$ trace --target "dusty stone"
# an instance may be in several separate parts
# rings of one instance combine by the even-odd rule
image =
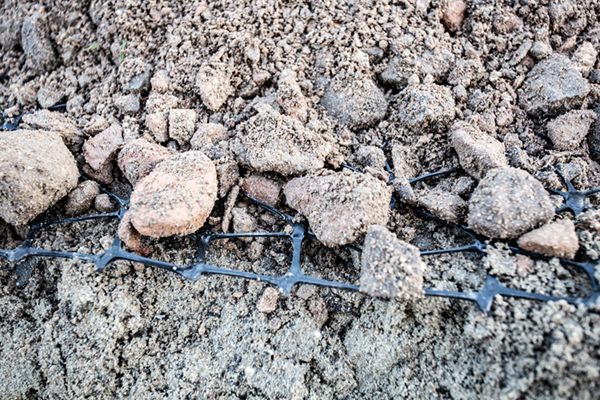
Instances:
[[[572,61],[574,68],[580,72],[582,76],[587,77],[591,72],[596,62],[597,57],[598,53],[594,47],[590,42],[586,41],[581,44],[573,54]]]
[[[267,287],[263,293],[261,297],[257,303],[257,309],[262,313],[269,314],[275,311],[277,307],[277,302],[279,294],[276,288],[271,287]]]
[[[200,123],[190,142],[191,147],[196,150],[202,149],[205,145],[216,144],[221,141],[228,140],[229,136],[227,129],[222,124],[208,123]]]
[[[234,90],[229,83],[229,79],[223,71],[216,70],[208,66],[203,66],[198,73],[196,80],[196,86],[204,104],[210,111],[218,111],[226,101],[228,97],[234,94]]]
[[[77,117],[84,113],[84,107],[86,104],[84,97],[80,95],[76,95],[71,98],[67,101],[66,106],[67,113],[74,117]]]
[[[39,72],[45,72],[54,69],[58,62],[55,51],[49,38],[49,30],[45,12],[36,12],[35,14],[25,19],[21,29],[21,41],[24,52],[27,58],[27,64],[29,68]]]
[[[386,161],[384,153],[382,149],[378,147],[374,146],[363,146],[358,149],[356,155],[357,161],[361,166],[366,167],[371,167],[377,169],[381,169],[385,168],[385,161]]]
[[[287,115],[305,123],[307,119],[307,102],[296,79],[296,73],[289,69],[287,69],[281,72],[278,82],[278,89],[276,95],[277,101]]]
[[[233,186],[238,182],[240,175],[238,166],[236,162],[225,162],[217,166],[217,172],[219,184],[219,197],[225,197],[225,196],[231,188]]]
[[[578,147],[586,136],[592,124],[597,118],[596,112],[590,110],[573,110],[547,123],[548,135],[557,150],[565,151],[574,149]]]
[[[146,119],[145,121],[146,127],[151,134],[154,139],[159,143],[163,143],[169,140],[167,128],[167,120],[163,113],[152,113],[146,115]]]
[[[270,79],[271,75],[268,71],[260,70],[259,70],[254,73],[252,77],[254,82],[258,85],[260,86]]]
[[[64,94],[60,91],[50,87],[44,86],[38,90],[37,97],[38,102],[42,108],[49,108],[57,104],[64,98]]]
[[[395,299],[401,301],[413,301],[424,297],[423,284],[423,273],[426,266],[421,259],[419,249],[412,245],[400,240],[391,232],[383,226],[373,225],[368,228],[363,247],[360,286],[360,291],[371,296],[388,299]]]
[[[118,123],[114,123],[107,129],[106,129],[94,137],[87,140],[83,146],[83,152],[86,161],[92,169],[99,171],[104,166],[114,159],[119,149],[123,143],[122,128]]]
[[[279,114],[270,107],[263,104],[259,109],[259,114],[238,126],[238,131],[232,144],[231,148],[241,164],[260,172],[274,171],[284,175],[300,174],[322,168],[326,157],[332,151],[332,145],[320,135],[307,128],[296,119]]]
[[[518,244],[522,249],[533,252],[561,258],[573,259],[579,247],[578,238],[575,229],[574,223],[569,219],[565,219],[547,224],[524,235],[519,238]]]
[[[101,165],[98,170],[95,170],[84,161],[80,167],[82,172],[84,176],[97,182],[104,185],[108,185],[114,182],[114,178],[113,174],[115,167],[115,161],[110,161],[105,164]]]
[[[195,110],[185,109],[171,109],[169,115],[169,137],[174,140],[175,140],[181,145],[188,143],[194,134],[195,126],[197,116]]]
[[[78,216],[88,211],[91,207],[100,191],[99,186],[96,182],[89,180],[85,180],[78,185],[67,197],[64,208],[65,208],[65,213],[69,216]]]
[[[426,209],[435,216],[444,220],[455,223],[460,223],[463,219],[467,211],[467,204],[460,196],[438,188],[435,189],[416,194],[416,203],[420,206]]]
[[[46,210],[77,186],[79,174],[74,157],[66,147],[58,134],[44,131],[19,130],[15,131],[0,132],[0,218],[12,225],[24,225]]]
[[[525,81],[519,92],[519,105],[532,116],[544,116],[562,112],[580,106],[590,90],[588,82],[565,56],[558,54],[553,54],[542,60],[529,72]]]
[[[141,246],[141,235],[134,227],[131,222],[131,212],[127,212],[124,216],[119,225],[117,234],[120,239],[128,246],[133,250],[136,251],[140,250]]]
[[[30,129],[52,131],[57,133],[60,135],[67,146],[80,146],[84,139],[84,135],[81,130],[77,127],[72,119],[65,115],[60,113],[47,110],[40,110],[30,114],[26,114],[22,116],[23,123],[22,127]]]
[[[455,86],[460,85],[466,88],[477,82],[484,77],[485,69],[482,63],[478,57],[471,59],[462,59],[457,62],[451,71],[448,77],[448,83]]]
[[[469,200],[468,226],[478,233],[489,237],[502,239],[515,238],[549,221],[554,216],[554,207],[547,192],[541,184],[527,172],[519,169],[511,168],[491,169],[483,180],[482,179]]]
[[[251,215],[248,212],[245,208],[237,207],[232,208],[232,219],[233,231],[236,233],[242,233],[255,232],[257,229],[257,222],[255,218]],[[242,240],[251,241],[253,240],[250,238],[245,238]]]
[[[21,33],[22,21],[19,19],[6,18],[0,25],[0,44],[4,51],[14,50],[21,46]]]
[[[277,206],[280,200],[283,185],[279,182],[260,175],[252,175],[243,179],[242,190],[252,197],[270,206],[275,207]]]
[[[117,97],[114,104],[120,111],[126,114],[134,114],[140,110],[140,98],[138,94],[131,93],[127,95]]]
[[[139,182],[149,174],[157,164],[167,159],[176,156],[177,152],[159,145],[151,143],[143,139],[136,139],[126,144],[119,153],[118,158],[118,166],[131,184],[135,188]]]
[[[429,127],[434,129],[446,127],[455,117],[455,103],[451,90],[447,87],[434,84],[420,84],[422,85],[409,86],[398,95],[396,109],[399,111],[397,116],[400,123],[409,128],[414,129]]]
[[[93,136],[97,134],[110,127],[109,122],[103,117],[98,115],[94,115],[88,123],[83,127],[83,132],[91,136]]]
[[[553,52],[552,48],[549,43],[548,43],[544,41],[538,40],[533,42],[532,46],[529,52],[533,57],[539,60],[544,58],[548,56]]]
[[[157,70],[151,79],[152,90],[158,93],[166,93],[169,89],[170,81],[167,70]]]
[[[448,31],[455,32],[461,29],[467,8],[467,3],[463,0],[449,0],[445,6],[442,11],[442,22]]]
[[[113,212],[117,210],[117,206],[116,205],[108,194],[102,193],[95,197],[94,203],[94,208],[100,213],[109,213]]]
[[[596,120],[591,126],[588,136],[588,141],[590,148],[595,150],[600,151],[600,106],[593,110],[596,115]]]
[[[125,93],[140,93],[149,89],[150,77],[152,70],[152,65],[146,62],[141,58],[126,58],[119,64],[119,80]]]
[[[364,234],[369,226],[375,224],[386,225],[389,215],[389,205],[391,198],[391,188],[381,181],[367,174],[362,174],[346,170],[339,172],[323,170],[315,174],[293,179],[285,185],[284,192],[288,204],[307,218],[310,224],[311,229],[322,243],[330,247],[342,245],[350,243],[357,239],[359,235]]]
[[[396,177],[402,177],[407,179],[411,179],[417,177],[417,171],[416,167],[418,160],[415,156],[410,147],[398,144],[394,144],[391,151],[393,165],[394,169],[394,173]]]
[[[482,179],[490,169],[508,167],[508,162],[506,158],[504,144],[490,136],[482,132],[477,128],[468,123],[461,121],[457,121],[452,127],[450,134],[452,145],[458,154],[460,163],[463,169],[472,176],[477,179]]]
[[[137,231],[146,236],[161,237],[190,234],[198,230],[204,224],[212,209],[217,197],[217,177],[215,167],[211,160],[202,153],[197,151],[189,151],[168,159],[157,165],[151,173],[139,182],[131,196],[129,214],[131,214],[131,222]]]
[[[493,23],[494,28],[497,34],[506,34],[514,32],[516,30],[521,29],[523,25],[523,21],[517,16],[509,12],[500,12],[495,15]]]
[[[455,61],[455,57],[450,48],[443,46],[436,46],[434,49],[426,50],[421,54],[402,53],[402,56],[394,57],[386,69],[381,73],[380,77],[384,82],[393,86],[399,89],[405,88],[408,84],[410,79],[413,75],[417,77],[424,78],[429,74],[437,81],[441,80],[449,71]]]
[[[179,99],[175,96],[168,94],[162,94],[154,92],[151,92],[146,102],[146,108],[149,113],[161,113],[168,112],[169,110],[177,108],[179,103]]]
[[[388,103],[382,91],[375,84],[371,79],[365,79],[360,81],[353,81],[351,86],[343,88],[336,88],[329,84],[321,101],[321,102],[329,114],[351,129],[356,129],[371,126],[385,117],[387,111]]]

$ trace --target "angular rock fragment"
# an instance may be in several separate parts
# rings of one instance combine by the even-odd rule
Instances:
[[[416,203],[420,206],[425,208],[433,215],[444,220],[454,223],[460,223],[467,211],[467,203],[458,195],[437,188],[422,193],[417,193],[416,198]]]
[[[428,127],[435,128],[441,128],[446,127],[455,116],[455,102],[451,90],[447,87],[434,84],[422,84],[418,85],[409,86],[398,95],[396,108],[398,112],[397,116],[399,121],[406,127],[413,129]]]
[[[362,174],[346,170],[339,172],[323,170],[315,174],[293,179],[285,185],[284,192],[288,204],[308,219],[311,229],[322,243],[330,247],[351,243],[360,235],[366,232],[367,227],[374,224],[386,225],[389,217],[389,205],[391,198],[391,188],[381,181],[367,174]]]
[[[582,76],[587,77],[591,72],[597,59],[598,53],[594,47],[590,42],[585,41],[580,45],[574,53],[572,59],[574,66],[582,75]]]
[[[140,98],[138,94],[133,93],[123,96],[119,96],[115,101],[115,106],[122,112],[126,114],[134,114],[140,110]]]
[[[413,151],[412,152],[410,147],[398,144],[394,144],[391,152],[393,165],[394,169],[394,173],[396,177],[402,177],[406,179],[411,179],[417,177],[417,172],[416,165],[418,164],[418,160]]]
[[[85,126],[83,129],[83,132],[89,135],[93,136],[110,127],[109,122],[103,117],[98,115],[94,115],[89,122]]]
[[[378,147],[374,146],[361,146],[356,153],[357,163],[364,167],[369,167],[377,169],[381,169],[385,168],[385,163],[386,161],[384,153],[382,149]]]
[[[178,154],[176,151],[147,141],[143,139],[136,139],[126,144],[119,153],[118,158],[118,166],[131,184],[135,188],[140,181],[153,171],[155,166],[166,159],[173,157]]]
[[[189,151],[166,160],[157,165],[151,173],[139,182],[131,196],[129,212],[132,226],[142,235],[153,237],[164,237],[174,235],[184,235],[193,233],[201,227],[209,216],[217,197],[217,177],[215,167],[211,160],[202,153],[197,151]]]
[[[64,98],[64,94],[60,91],[54,88],[49,87],[45,86],[40,89],[37,94],[37,100],[41,107],[46,109],[56,105]]]
[[[238,233],[245,233],[252,232],[256,231],[257,227],[257,223],[255,218],[251,215],[248,212],[245,208],[238,207],[234,207],[232,210],[233,232]],[[243,238],[250,242],[252,238]]]
[[[23,115],[22,119],[23,123],[23,127],[30,129],[51,131],[56,132],[60,135],[67,146],[79,146],[83,143],[84,135],[82,131],[76,126],[74,121],[65,115],[60,113],[47,110],[40,110],[33,113]]]
[[[554,207],[547,192],[541,184],[527,172],[519,169],[511,168],[489,170],[484,179],[482,179],[469,200],[468,226],[478,233],[488,237],[505,239],[517,237],[550,220],[554,214]]]
[[[380,77],[384,82],[393,86],[399,89],[403,89],[408,83],[410,77],[416,74],[418,77],[423,78],[430,74],[435,80],[439,80],[446,75],[455,61],[455,57],[449,46],[440,45],[431,50],[427,50],[420,54],[413,54],[409,51],[405,51],[402,56],[394,57],[387,68],[381,73]]]
[[[464,170],[476,179],[482,179],[489,170],[496,168],[508,167],[508,163],[505,154],[505,149],[502,143],[468,123],[461,121],[457,121],[452,127],[450,134],[451,136],[451,142],[459,157],[460,164]]]
[[[275,311],[277,307],[277,301],[279,295],[277,289],[271,287],[267,287],[264,292],[257,304],[257,309],[262,313],[269,314]]]
[[[226,127],[221,124],[209,123],[203,123],[199,125],[190,142],[192,149],[198,150],[202,149],[206,145],[216,144],[221,141],[228,140],[229,137],[228,132]]]
[[[282,188],[282,184],[274,180],[258,175],[252,175],[243,179],[242,190],[252,197],[264,203],[273,207],[277,206],[280,200]]]
[[[149,113],[169,112],[169,110],[177,108],[179,101],[179,99],[175,96],[167,94],[162,94],[154,92],[151,92],[146,102],[146,108]]]
[[[466,88],[483,78],[485,71],[482,63],[478,57],[471,59],[462,59],[456,63],[448,77],[448,83],[454,86],[461,85]]]
[[[320,135],[307,128],[296,119],[279,114],[267,105],[262,105],[259,109],[259,113],[244,123],[239,125],[239,130],[231,146],[232,150],[236,155],[240,163],[261,172],[274,171],[284,175],[290,175],[299,174],[318,169],[323,167],[326,156],[332,151],[332,145]]]
[[[174,140],[175,140],[181,145],[188,143],[194,134],[195,126],[197,116],[195,111],[190,109],[172,109],[169,113],[169,137]]]
[[[238,182],[240,175],[238,166],[236,162],[225,162],[217,166],[217,172],[219,184],[219,197],[224,197],[233,186]]]
[[[423,273],[426,266],[421,259],[419,249],[412,245],[400,240],[391,232],[383,226],[373,225],[368,228],[363,248],[360,284],[360,291],[374,297],[404,301],[412,301],[424,297],[423,282]]]
[[[169,138],[167,128],[167,120],[163,114],[164,113],[151,113],[146,115],[145,123],[148,130],[152,135],[155,140],[159,143],[165,143]]]
[[[528,73],[527,78],[519,92],[519,105],[532,116],[543,116],[556,114],[580,106],[590,90],[588,82],[565,56],[558,54],[553,54],[536,64],[534,68]]]
[[[222,71],[216,70],[208,66],[203,66],[198,73],[196,80],[196,86],[205,106],[212,111],[218,111],[225,102],[229,96],[233,94],[234,90],[229,83],[229,79]]]
[[[152,70],[152,65],[145,62],[143,58],[137,57],[139,58],[127,58],[120,63],[119,68],[119,80],[125,93],[139,93],[149,88],[150,78]]]
[[[588,138],[588,142],[591,149],[598,151],[600,151],[600,107],[597,107],[593,110],[596,115],[596,120],[592,125],[589,131]]]
[[[98,171],[100,170],[114,159],[123,142],[122,127],[117,123],[114,124],[94,137],[87,140],[83,146],[83,153],[86,161],[92,169]]]
[[[449,0],[442,11],[442,22],[448,31],[453,32],[459,31],[462,26],[462,23],[464,19],[467,7],[467,3],[463,0]]]
[[[570,220],[561,220],[549,224],[525,234],[518,239],[518,244],[522,249],[555,257],[573,259],[579,247],[578,238],[575,229],[574,223]]]
[[[67,197],[64,208],[65,208],[65,213],[69,216],[75,216],[80,215],[88,211],[91,207],[100,191],[99,186],[96,182],[89,180],[85,180],[78,185]]]
[[[15,131],[0,132],[0,218],[13,225],[21,225],[26,224],[53,205],[77,186],[79,175],[75,159],[57,133],[43,131],[19,130]]]
[[[277,101],[284,111],[286,115],[297,119],[302,122],[306,122],[307,118],[307,103],[299,85],[296,80],[296,73],[289,69],[288,69],[281,72],[278,83],[278,89],[276,95]]]
[[[349,87],[334,87],[334,85],[329,85],[326,90],[321,102],[329,114],[351,129],[356,129],[370,126],[384,118],[387,111],[388,103],[382,91],[375,84],[372,80],[368,79],[358,81],[354,81]]]
[[[24,52],[27,57],[27,64],[29,68],[41,73],[51,70],[57,65],[58,60],[55,51],[49,38],[49,31],[45,13],[41,12],[36,12],[35,14],[25,19],[21,29],[21,42]]]
[[[169,89],[170,81],[167,70],[157,70],[151,79],[152,90],[161,93],[166,93]]]
[[[103,193],[98,195],[97,195],[94,201],[94,208],[100,213],[110,213],[116,211],[117,207],[113,202],[111,198],[108,194]]]
[[[590,110],[573,110],[547,123],[548,135],[557,150],[565,151],[577,148],[586,136],[592,124],[597,118],[596,112]]]

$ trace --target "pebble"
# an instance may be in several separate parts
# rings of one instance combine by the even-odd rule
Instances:
[[[203,226],[213,207],[217,197],[217,177],[215,167],[212,161],[202,153],[198,151],[189,151],[165,160],[157,165],[152,172],[138,183],[131,196],[129,214],[131,214],[131,223],[139,233],[146,236],[157,237],[165,237],[173,235],[185,235],[193,233]]]
[[[491,238],[497,238],[504,239],[515,238],[549,221],[554,215],[554,207],[548,193],[541,184],[527,172],[516,168],[503,168],[490,170],[475,189],[469,201],[468,226],[476,232]]]
[[[176,140],[179,145],[183,145],[188,143],[194,134],[197,115],[195,110],[187,109],[172,109],[169,113],[169,137],[174,140]]]
[[[151,134],[154,139],[159,143],[163,143],[168,141],[169,139],[167,128],[167,120],[163,113],[150,113],[146,115],[146,119],[145,121],[146,127]]]
[[[424,297],[423,282],[423,273],[425,269],[425,265],[420,256],[419,248],[398,239],[395,234],[391,232],[383,226],[373,225],[368,228],[363,247],[360,283],[360,291],[374,297],[404,301],[413,301]]]
[[[242,184],[242,190],[252,197],[270,206],[275,207],[279,204],[283,187],[282,183],[265,177],[260,175],[251,175],[245,178]]]
[[[383,182],[367,174],[361,174],[345,169],[340,172],[322,170],[315,174],[293,179],[285,185],[284,192],[288,205],[296,210],[308,219],[311,229],[322,243],[329,247],[338,246],[351,243],[367,231],[368,226],[375,224],[385,225],[389,217],[389,204],[391,199],[392,189]]]
[[[448,84],[455,86],[461,85],[464,88],[468,87],[482,79],[486,70],[478,57],[471,59],[464,59],[458,60],[449,74],[448,79]]]
[[[554,257],[573,259],[579,247],[578,238],[575,229],[575,225],[570,219],[566,219],[550,223],[532,231],[520,237],[517,244],[523,249],[529,251],[543,254]]]
[[[421,85],[409,86],[398,95],[396,109],[398,110],[397,117],[400,123],[408,128],[415,129],[428,127],[433,128],[441,128],[446,127],[455,116],[455,104],[454,97],[450,88],[435,84],[419,84]]]
[[[529,115],[541,117],[563,112],[580,106],[590,90],[588,82],[565,56],[558,54],[553,54],[537,63],[533,69],[529,72],[525,81],[518,93],[519,99],[519,104]]]
[[[151,79],[152,90],[158,93],[165,93],[169,90],[170,82],[167,70],[157,70]]]
[[[545,41],[537,40],[538,41],[534,41],[532,46],[529,52],[533,57],[539,60],[548,57],[553,52],[552,48],[549,43]]]
[[[131,59],[125,59],[119,66],[120,81],[124,92],[127,93],[140,93],[147,90],[149,88],[150,78],[152,70],[152,65],[146,62],[141,58],[135,58]]]
[[[427,190],[423,193],[415,193],[416,204],[428,210],[432,215],[452,223],[460,223],[466,214],[467,210],[467,204],[460,196],[438,188],[431,190]]]
[[[196,86],[204,104],[210,111],[218,111],[228,98],[229,96],[233,95],[235,91],[231,86],[228,77],[222,71],[216,70],[208,66],[202,66],[197,75],[196,82]]]
[[[381,89],[378,88],[372,80],[368,79],[357,81],[353,81],[350,86],[342,88],[334,88],[331,84],[327,87],[323,96],[321,102],[329,114],[351,129],[358,129],[374,125],[385,117],[388,107],[388,103]]]
[[[219,184],[219,197],[224,198],[231,188],[233,186],[238,182],[240,175],[238,166],[236,162],[225,162],[217,165],[217,172]]]
[[[357,163],[364,167],[370,167],[376,169],[384,169],[386,160],[385,155],[382,149],[378,147],[374,146],[361,146],[356,153],[356,157]]]
[[[257,303],[257,307],[258,311],[262,313],[269,314],[275,311],[277,307],[277,302],[279,294],[278,290],[272,287],[267,287],[263,293],[261,297]]]
[[[564,151],[576,149],[581,143],[586,136],[592,124],[596,121],[597,117],[596,113],[591,110],[573,110],[547,123],[548,135],[557,150]]]
[[[111,198],[108,194],[103,193],[95,197],[94,203],[94,207],[98,212],[103,214],[105,213],[109,213],[113,212],[117,210],[117,206],[116,206]]]
[[[176,156],[177,152],[167,148],[147,141],[143,139],[136,139],[126,144],[119,153],[118,158],[118,165],[121,170],[134,189],[140,181],[152,172],[156,165],[167,159]]]
[[[95,136],[87,140],[83,146],[83,153],[86,161],[90,167],[96,171],[100,170],[114,159],[119,149],[123,143],[123,132],[121,126],[115,122],[111,126]]]
[[[574,68],[578,70],[582,75],[582,76],[587,77],[591,72],[597,59],[598,53],[593,45],[589,41],[584,41],[577,49],[573,54],[572,59],[571,59],[574,65]]]
[[[257,229],[257,222],[255,218],[251,215],[248,212],[245,208],[237,207],[232,208],[232,219],[233,231],[236,233],[242,233],[255,232]],[[250,242],[253,238],[244,238],[243,240]]]
[[[179,99],[175,96],[168,94],[162,94],[154,92],[151,92],[146,102],[146,108],[148,113],[160,113],[168,112],[169,110],[177,108],[179,103]]]
[[[138,94],[131,93],[131,94],[120,96],[115,100],[115,105],[122,113],[129,114],[134,114],[140,110],[140,98]]]
[[[210,123],[200,123],[190,142],[191,147],[195,150],[201,150],[204,146],[212,144],[216,144],[221,141],[225,141],[229,139],[229,135],[227,130],[224,125],[220,124]]]
[[[600,151],[600,105],[593,110],[596,115],[596,120],[592,125],[589,131],[588,137],[588,141],[591,148],[595,150]]]
[[[381,73],[380,77],[382,81],[398,89],[402,89],[406,86],[413,75],[424,77],[430,74],[436,80],[440,80],[446,76],[452,66],[455,62],[455,57],[450,48],[443,46],[437,46],[430,50],[426,50],[422,53],[412,53],[408,51],[403,53],[402,56],[394,57],[385,70]]]
[[[260,86],[270,79],[271,75],[268,71],[260,70],[259,70],[254,73],[252,77],[254,82],[258,85]]]
[[[523,22],[519,17],[512,13],[508,12],[502,12],[496,14],[493,22],[493,26],[496,33],[500,35],[504,34],[508,34],[522,28]]]
[[[467,8],[467,3],[463,0],[449,0],[446,4],[442,11],[442,22],[448,31],[455,32],[461,29]]]
[[[76,161],[57,133],[44,131],[23,130],[1,132],[0,137],[0,173],[2,177],[0,181],[0,218],[12,225],[24,225],[45,211],[77,186],[79,176]]]
[[[55,68],[58,63],[57,57],[51,41],[49,37],[49,30],[46,15],[44,11],[39,11],[24,20],[21,30],[21,42],[23,50],[27,58],[27,66],[37,72],[41,73],[49,71]]]
[[[38,90],[37,94],[37,98],[38,102],[41,107],[46,109],[51,107],[57,104],[64,98],[64,94],[60,91],[48,86],[44,86]]]
[[[82,131],[88,135],[93,136],[97,134],[110,127],[109,122],[103,117],[99,115],[94,115],[88,123],[84,127]]]
[[[86,180],[82,182],[68,195],[64,206],[65,212],[68,216],[78,216],[88,211],[94,203],[95,200],[100,191],[99,186],[96,182],[90,180]]]
[[[76,95],[67,101],[66,105],[66,109],[69,114],[75,117],[77,117],[83,114],[84,112],[84,105],[86,105],[86,103],[84,97],[80,95]]]
[[[491,136],[481,131],[476,127],[464,121],[458,121],[452,125],[450,133],[451,143],[458,155],[461,166],[467,173],[476,179],[482,179],[490,169],[508,167],[508,162],[506,158],[504,144]]]

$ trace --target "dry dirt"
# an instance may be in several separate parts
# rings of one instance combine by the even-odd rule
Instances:
[[[365,147],[386,145],[385,156],[392,161],[392,150],[405,154],[405,179],[460,165],[447,131],[454,120],[465,120],[504,145],[510,166],[527,170],[546,187],[565,190],[553,167],[558,165],[581,191],[600,186],[600,166],[585,141],[570,150],[557,151],[548,135],[548,123],[571,109],[599,109],[600,79],[596,55],[600,50],[600,5],[597,1],[469,0],[461,26],[444,14],[446,0],[322,1],[135,1],[131,0],[26,2],[6,0],[0,5],[0,75],[0,109],[15,116],[18,102],[26,113],[53,102],[69,101],[68,113],[87,138],[100,132],[92,127],[99,116],[122,125],[125,144],[142,137],[180,152],[190,150],[190,142],[161,139],[161,120],[170,108],[195,110],[198,124],[223,123],[230,138],[201,148],[218,165],[225,165],[260,109],[270,107],[320,135],[328,150],[318,154],[316,164],[335,170],[342,161],[360,169]],[[91,264],[76,260],[40,259],[24,289],[17,284],[15,264],[0,260],[0,395],[1,399],[207,399],[351,399],[442,398],[465,399],[600,399],[600,303],[594,309],[498,297],[488,315],[469,303],[428,297],[413,303],[385,302],[354,293],[303,286],[278,297],[276,310],[265,315],[256,308],[267,285],[223,277],[204,276],[194,283],[163,271],[120,260],[98,275]],[[427,258],[423,279],[426,288],[468,291],[482,287],[488,271],[513,288],[561,296],[586,296],[592,290],[580,274],[566,269],[556,260],[534,261],[499,248],[483,256],[462,253]],[[257,246],[243,240],[212,244],[209,264],[267,274],[281,274],[291,261],[290,242],[266,239]],[[400,239],[426,251],[468,244],[468,240],[450,227],[417,216],[401,203],[392,211],[387,227]],[[117,223],[89,222],[47,228],[34,243],[40,248],[98,254],[110,245],[117,230]],[[344,249],[306,243],[302,263],[306,274],[356,284],[360,277],[360,260]],[[553,98],[521,94],[524,88],[544,89],[544,77],[530,83],[526,77],[551,53],[557,71],[570,61],[573,66],[565,76],[578,81]],[[188,238],[143,239],[151,257],[184,265],[194,258]],[[468,199],[476,184],[463,170],[416,184],[419,194],[434,188]],[[600,257],[600,215],[587,213],[577,223],[581,259]],[[240,198],[236,204],[253,217],[259,230],[282,231],[284,223]],[[124,197],[132,188],[112,160],[105,187]],[[15,248],[21,241],[24,229],[0,222],[0,249]],[[221,195],[208,220],[217,232],[224,213],[226,198]],[[286,165],[281,174],[259,173],[287,183],[295,172]],[[79,139],[66,144],[79,157],[82,143]],[[593,145],[600,128],[596,121],[587,137]],[[341,106],[332,104],[340,92],[350,100]],[[64,204],[59,203],[51,216],[64,217]],[[289,82],[289,69],[294,70],[297,85]],[[259,159],[261,168],[277,161]],[[240,166],[242,176],[249,175],[248,165]],[[565,212],[554,219],[574,217]]]

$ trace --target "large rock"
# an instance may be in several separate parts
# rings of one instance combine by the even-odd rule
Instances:
[[[421,84],[417,85],[409,86],[403,91],[398,96],[396,109],[398,110],[397,117],[400,122],[405,126],[409,128],[414,129],[429,127],[434,128],[444,128],[455,118],[455,102],[451,90],[447,87],[434,84]]]
[[[118,158],[118,165],[125,176],[134,188],[144,177],[151,173],[155,166],[166,159],[173,157],[178,153],[176,151],[147,141],[143,139],[136,139],[126,144],[119,153]]]
[[[391,232],[382,226],[372,225],[368,229],[363,248],[360,284],[360,291],[371,296],[388,299],[396,299],[402,301],[411,301],[424,297],[423,282],[423,274],[426,264],[421,260],[419,248],[400,240]]]
[[[57,133],[42,131],[19,130],[18,131],[0,132],[0,218],[13,225],[22,225],[30,221],[53,205],[77,186],[79,175],[75,159]]]
[[[538,116],[542,117],[564,112],[573,108],[580,106],[590,90],[588,82],[564,55],[554,54],[539,62],[529,73],[519,93],[519,105],[532,116]]]
[[[138,184],[131,196],[129,212],[131,224],[140,234],[152,237],[162,237],[191,234],[201,228],[211,212],[217,197],[217,178],[215,166],[211,160],[200,151],[189,151],[166,160],[156,166],[154,170]]]
[[[375,84],[371,79],[365,79],[360,81],[355,81],[348,87],[341,88],[330,85],[327,88],[321,102],[330,115],[337,119],[351,129],[355,129],[370,126],[384,118],[387,110],[388,104],[382,91]]]
[[[505,149],[504,144],[487,134],[482,132],[477,128],[466,122],[462,121],[457,121],[452,127],[450,134],[451,138],[451,143],[458,154],[460,163],[463,169],[472,176],[477,179],[482,179],[490,169],[507,167],[508,163],[505,154]]]
[[[503,168],[489,171],[485,178],[481,181],[470,198],[469,205],[468,226],[478,233],[493,238],[505,239],[517,237],[549,221],[554,216],[554,207],[547,192],[541,184],[527,172],[519,169],[511,168]]]
[[[569,219],[551,223],[530,232],[520,237],[517,243],[522,249],[555,257],[560,257],[569,259],[573,259],[576,253],[579,248],[578,237],[576,233],[574,223]]]
[[[557,150],[564,151],[573,150],[579,146],[588,133],[591,125],[597,118],[596,112],[590,110],[573,110],[547,123],[548,135]]]
[[[369,226],[374,224],[385,225],[388,220],[392,189],[379,180],[367,174],[362,174],[346,170],[339,172],[323,170],[318,173],[294,179],[287,183],[284,189],[287,203],[307,218],[313,231],[321,242],[330,247],[342,245],[350,243],[357,239],[359,235],[364,234]]]
[[[36,12],[35,14],[25,19],[21,29],[21,41],[24,52],[27,58],[27,64],[29,68],[41,73],[51,70],[57,65],[57,57],[49,37],[49,30],[47,24],[45,12]]]
[[[244,165],[261,172],[274,171],[284,175],[300,174],[323,167],[326,156],[331,152],[333,146],[320,135],[307,128],[300,122],[294,118],[282,115],[273,110],[270,106],[262,105],[259,109],[259,114],[240,125],[239,130],[231,146],[239,161]]]

